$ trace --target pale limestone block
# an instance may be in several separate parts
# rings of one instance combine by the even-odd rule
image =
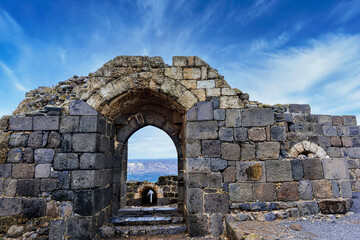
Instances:
[[[225,96],[236,96],[236,93],[233,89],[229,88],[222,88],[222,95]]]
[[[205,66],[201,67],[201,79],[207,79],[207,68],[208,67]]]
[[[208,88],[207,90],[206,88],[206,93],[207,97],[219,97],[221,95],[220,90],[220,88]]]
[[[182,68],[178,67],[172,67],[170,68],[165,68],[165,76],[175,79],[182,79],[183,77],[182,72]]]
[[[206,94],[205,89],[198,89],[196,90],[191,90],[192,93],[197,97],[199,101],[205,101],[206,99]]]
[[[188,89],[196,89],[197,87],[197,81],[195,80],[182,80],[181,83]]]
[[[198,89],[202,89],[215,88],[215,81],[213,80],[204,80],[200,81],[197,81],[197,87]]]
[[[201,79],[201,69],[199,68],[184,68],[183,71],[183,79],[192,79],[197,80]]]
[[[232,96],[223,96],[221,97],[220,98],[220,108],[228,109],[235,108],[242,108],[243,106],[242,102],[241,101],[238,97]]]

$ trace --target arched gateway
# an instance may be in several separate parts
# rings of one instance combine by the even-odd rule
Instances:
[[[50,218],[50,239],[91,239],[98,233],[98,229],[126,203],[127,143],[132,134],[141,128],[150,125],[160,128],[170,136],[177,149],[179,174],[178,179],[179,211],[185,219],[188,233],[192,236],[221,235],[226,232],[224,225],[226,215],[241,211],[267,212],[288,206],[294,215],[314,214],[320,211],[327,213],[346,212],[350,206],[351,188],[346,158],[360,158],[360,152],[357,147],[346,143],[359,136],[359,129],[353,116],[342,116],[311,115],[309,106],[292,104],[271,106],[249,101],[248,95],[230,87],[219,73],[198,57],[174,57],[172,66],[165,65],[161,57],[119,56],[109,62],[88,77],[74,78],[54,89],[55,98],[43,103],[37,100],[45,90],[33,90],[15,112],[19,115],[10,119],[10,126],[3,124],[0,141],[0,179],[7,189],[12,187],[13,191],[3,191],[0,200],[0,216],[20,216],[26,218]],[[320,144],[327,158],[297,158],[288,151],[295,145],[305,140]],[[101,231],[102,237],[112,235]],[[50,102],[57,106],[44,106]],[[42,111],[33,112],[35,106]],[[293,202],[287,205],[279,202]]]

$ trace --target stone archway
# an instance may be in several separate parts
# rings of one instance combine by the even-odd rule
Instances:
[[[288,152],[289,156],[293,157],[297,157],[302,154],[307,156],[311,158],[329,158],[329,156],[323,148],[312,142],[308,141],[301,141],[293,146]]]

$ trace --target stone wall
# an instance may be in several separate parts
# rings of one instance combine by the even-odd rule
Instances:
[[[153,183],[145,181],[127,181],[127,206],[142,206],[142,196],[143,190],[152,189],[155,193],[157,197],[157,202],[153,205],[158,205],[160,206],[178,203],[178,180],[177,176],[167,176],[160,176],[157,182]]]
[[[91,239],[96,233],[96,229],[119,208],[126,205],[127,140],[135,132],[145,126],[152,125],[164,130],[172,139],[178,152],[178,193],[179,209],[184,215],[190,236],[218,236],[224,234],[224,219],[227,214],[242,211],[267,211],[282,208],[304,215],[318,212],[335,213],[347,211],[351,203],[351,188],[359,190],[359,161],[360,157],[359,130],[354,116],[311,115],[309,105],[267,105],[249,100],[249,95],[230,87],[219,73],[198,57],[174,57],[172,66],[165,65],[160,57],[139,57],[119,56],[105,64],[99,70],[80,81],[64,92],[56,88],[55,99],[64,99],[50,106],[37,105],[39,95],[36,91],[29,95],[16,112],[22,116],[10,118],[10,128],[6,119],[1,121],[0,144],[0,216],[50,218],[50,239],[60,239],[67,237],[74,239]],[[31,113],[21,110],[29,104]],[[76,77],[69,82],[77,82]]]

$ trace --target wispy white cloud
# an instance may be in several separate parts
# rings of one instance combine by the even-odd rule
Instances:
[[[349,21],[355,17],[358,16],[360,9],[360,1],[356,0],[344,0],[346,1],[342,1],[334,8],[329,16],[330,17],[334,18],[338,21],[341,22],[345,22]]]
[[[240,11],[232,13],[237,16],[236,17],[236,21],[240,22],[241,24],[245,24],[259,17],[265,13],[271,10],[274,5],[279,1],[277,0],[255,0],[252,5],[252,6],[246,9],[241,9]]]

